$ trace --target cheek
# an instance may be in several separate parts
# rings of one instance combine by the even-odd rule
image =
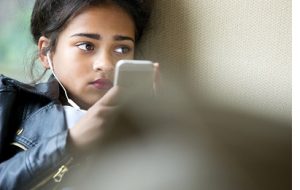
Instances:
[[[89,60],[85,59],[71,51],[65,51],[60,54],[64,56],[57,56],[57,57],[54,61],[55,71],[60,78],[65,81],[74,82],[73,80],[76,79],[80,78],[90,71],[90,65]],[[66,56],[66,55],[70,55],[71,56]]]
[[[68,76],[68,77],[71,82],[76,82],[71,80],[75,79],[74,80],[86,77],[90,71],[89,66],[90,64],[86,62],[82,61],[79,59],[73,59],[75,60],[70,60],[69,64],[66,71],[66,76]]]
[[[59,68],[60,72],[63,73],[68,73],[73,74],[71,73],[77,70],[76,68],[81,66],[77,63],[79,63],[82,61],[76,52],[76,47],[74,47],[71,43],[63,38],[59,39],[56,49],[56,53],[54,55],[53,60],[54,58],[56,68]]]

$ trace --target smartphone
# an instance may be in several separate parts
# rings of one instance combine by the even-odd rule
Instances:
[[[118,61],[115,68],[114,81],[114,85],[117,85],[125,88],[131,91],[131,92],[149,94],[153,94],[154,74],[154,65],[152,61],[146,60],[121,60],[119,61]]]

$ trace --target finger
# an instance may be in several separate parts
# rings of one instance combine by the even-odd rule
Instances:
[[[116,86],[112,87],[96,104],[100,104],[106,106],[114,106],[118,104],[118,101],[120,97],[120,87]]]

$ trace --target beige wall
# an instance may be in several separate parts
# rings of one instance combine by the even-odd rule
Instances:
[[[277,120],[286,121],[291,120],[292,89],[291,82],[291,71],[292,67],[291,60],[291,0],[209,0],[157,0],[151,29],[142,47],[143,58],[152,59],[161,63],[163,72],[172,68],[181,73],[182,69],[188,68],[191,87],[195,89],[201,98],[213,106],[228,108]],[[179,79],[183,76],[179,75]]]

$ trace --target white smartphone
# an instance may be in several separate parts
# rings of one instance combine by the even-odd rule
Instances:
[[[132,91],[136,92],[140,92],[148,94],[149,93],[153,93],[154,75],[154,65],[152,61],[146,60],[121,60],[119,61],[118,61],[115,68],[114,81],[114,85],[116,85],[127,88]]]

